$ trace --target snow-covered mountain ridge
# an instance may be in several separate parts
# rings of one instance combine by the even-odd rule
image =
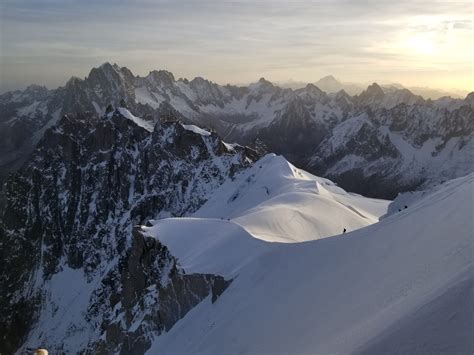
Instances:
[[[208,299],[204,300],[170,330],[155,339],[148,353],[172,354],[183,353],[217,354],[330,353],[346,354],[350,353],[373,354],[445,353],[468,354],[474,350],[472,319],[474,308],[470,295],[474,284],[474,264],[472,252],[474,246],[472,214],[474,175],[470,175],[442,185],[380,222],[343,235],[316,240],[294,220],[292,238],[307,241],[303,243],[274,243],[257,238],[232,222],[207,219],[183,219],[163,220],[143,229],[166,245],[188,272],[210,272],[234,278],[233,282],[214,305]],[[273,229],[262,219],[261,229]],[[333,214],[323,222],[330,223],[337,214]],[[208,233],[216,228],[220,233]]]
[[[436,184],[448,179],[464,175],[472,171],[472,164],[465,164],[472,156],[472,144],[474,114],[472,93],[464,99],[425,100],[405,89],[383,88],[374,83],[359,95],[351,96],[343,91],[329,95],[312,84],[297,90],[279,88],[263,78],[247,87],[216,84],[202,78],[176,80],[171,72],[163,71],[152,71],[145,77],[134,76],[127,68],[106,63],[98,68],[93,68],[86,79],[71,78],[65,86],[54,90],[33,86],[22,92],[10,92],[0,96],[0,126],[4,136],[0,148],[0,163],[5,171],[17,168],[27,156],[45,130],[66,113],[90,111],[103,114],[109,104],[125,106],[136,116],[142,117],[154,124],[171,113],[185,122],[217,131],[225,140],[247,145],[258,139],[272,152],[282,154],[293,163],[317,175],[329,177],[345,188],[373,196],[394,197],[397,192],[417,187]]]
[[[142,231],[154,237],[167,246],[173,255],[179,255],[179,265],[188,272],[215,273],[232,280],[246,264],[268,250],[267,242],[275,246],[281,243],[297,243],[325,238],[342,234],[344,229],[351,231],[376,223],[387,210],[390,201],[366,198],[356,194],[348,193],[329,180],[314,176],[294,167],[282,157],[269,154],[256,162],[253,166],[239,173],[233,180],[229,180],[220,186],[206,203],[188,218],[170,218],[150,221],[151,227],[142,226]]]

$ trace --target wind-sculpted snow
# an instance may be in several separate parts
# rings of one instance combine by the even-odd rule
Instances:
[[[226,181],[200,209],[187,218],[171,218],[151,221],[152,227],[141,227],[147,235],[153,236],[169,248],[170,252],[178,258],[178,264],[189,273],[216,273],[227,278],[234,278],[243,267],[257,259],[280,243],[295,243],[319,239],[341,234],[343,230],[352,231],[377,222],[379,217],[386,213],[389,201],[366,198],[359,195],[346,192],[327,179],[319,178],[296,168],[281,157],[269,154],[256,162],[253,166],[239,173],[234,179]]]
[[[472,302],[464,299],[472,290],[474,263],[472,252],[474,246],[472,212],[474,178],[472,174],[439,187],[378,223],[346,234],[318,240],[309,240],[307,235],[298,236],[300,240],[307,239],[305,243],[285,243],[263,242],[235,225],[234,220],[186,219],[164,220],[145,230],[170,247],[186,268],[234,276],[234,280],[216,304],[202,301],[169,331],[156,339],[147,353],[253,354],[298,353],[310,354],[383,353],[389,354],[410,353],[472,353],[474,346],[472,339]],[[185,242],[192,246],[193,254],[185,246]],[[304,232],[295,226],[295,234]],[[222,257],[229,254],[229,261]]]
[[[438,100],[426,100],[405,89],[382,87],[375,83],[358,95],[350,96],[343,90],[329,94],[312,84],[296,90],[279,88],[263,78],[245,87],[216,84],[199,77],[192,80],[177,79],[168,71],[153,71],[144,77],[135,76],[127,68],[106,63],[93,69],[85,79],[72,78],[65,86],[54,90],[33,86],[24,91],[9,92],[0,96],[0,163],[3,173],[17,169],[30,153],[37,142],[32,136],[39,137],[64,114],[89,111],[103,114],[109,104],[127,106],[131,116],[144,118],[141,123],[149,128],[170,114],[189,124],[219,133],[225,140],[247,145],[258,139],[268,147],[267,151],[283,155],[296,165],[320,176],[328,177],[347,189],[372,196],[392,198],[401,191],[430,186],[472,172],[472,164],[463,163],[472,159],[474,112],[472,93],[464,99],[442,98]],[[359,125],[362,116],[367,124]]]
[[[228,279],[235,277],[243,266],[253,261],[268,250],[268,246],[262,241],[253,236],[241,226],[231,221],[212,218],[172,218],[155,221],[152,227],[144,227],[140,228],[145,234],[154,236],[169,249],[170,253],[177,256],[178,265],[189,274],[197,273],[214,274],[220,275]]]
[[[3,262],[0,271],[0,305],[2,338],[0,352],[7,353],[41,344],[53,352],[73,352],[86,351],[91,353],[142,352],[150,345],[151,337],[169,328],[196,304],[209,295],[215,300],[229,282],[216,275],[185,275],[165,246],[132,230],[134,226],[161,216],[186,216],[197,210],[221,184],[252,164],[256,157],[256,153],[247,148],[222,142],[215,133],[204,135],[193,131],[174,121],[161,122],[150,128],[148,122],[131,114],[126,108],[121,107],[102,116],[90,114],[65,115],[57,125],[46,131],[38,147],[26,165],[6,181],[0,225],[0,254]]]
[[[354,194],[349,194],[329,180],[314,176],[294,167],[282,157],[269,154],[241,173],[234,180],[225,182],[216,192],[192,217],[200,217],[228,219],[241,226],[256,238],[269,241],[288,242],[298,242],[322,238],[342,233],[343,229],[354,230],[376,222],[380,216],[386,213],[388,201],[367,198]]]

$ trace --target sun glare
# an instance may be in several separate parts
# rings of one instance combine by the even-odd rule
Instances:
[[[416,35],[407,39],[408,49],[420,55],[431,55],[436,54],[437,50],[435,42],[433,39],[423,35]]]

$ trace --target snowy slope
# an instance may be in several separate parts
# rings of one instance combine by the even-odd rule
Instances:
[[[450,309],[456,295],[468,292],[472,280],[474,262],[472,252],[474,246],[472,214],[474,178],[473,174],[443,185],[399,213],[390,216],[378,223],[342,236],[299,243],[269,243],[254,239],[252,235],[234,227],[236,235],[215,233],[197,220],[172,236],[158,233],[160,222],[147,231],[163,241],[184,265],[187,272],[201,272],[212,266],[212,272],[234,276],[234,281],[214,305],[207,298],[181,320],[167,333],[157,338],[148,353],[174,354],[179,353],[229,354],[280,353],[349,353],[357,350],[375,353],[379,349],[395,353],[448,353],[452,352],[471,353],[474,345],[464,318],[453,313],[460,307]],[[437,324],[416,329],[418,339],[401,330],[400,324],[415,324],[426,325],[428,318],[436,309]],[[237,274],[222,255],[232,255],[230,263],[243,259]],[[441,343],[436,339],[441,333],[446,341]],[[472,306],[460,312],[472,311]],[[176,228],[180,220],[174,220]],[[193,256],[186,250],[194,250]]]
[[[179,255],[179,265],[188,273],[218,274],[227,278],[233,278],[242,267],[252,262],[273,247],[265,242],[254,237],[239,225],[230,221],[217,219],[185,218],[170,218],[158,221],[153,227],[141,227],[144,231],[157,237],[162,243],[166,245],[173,255]]]
[[[141,118],[135,116],[127,109],[123,107],[118,107],[117,109],[120,114],[124,117],[132,121],[140,127],[141,127],[145,129],[149,132],[153,132],[153,124]],[[109,114],[109,116],[113,116],[113,112]]]
[[[386,213],[389,201],[365,198],[359,195],[347,193],[329,180],[317,177],[296,168],[282,157],[269,154],[241,173],[235,179],[226,181],[193,216],[197,221],[185,221],[199,225],[198,220],[215,219],[209,229],[219,228],[219,234],[229,234],[228,228],[234,229],[233,224],[240,226],[250,235],[256,238],[272,242],[298,242],[317,239],[339,234],[346,228],[349,232],[376,222],[380,216]],[[159,235],[180,235],[179,219],[174,227]],[[155,227],[159,232],[168,221],[157,221]]]
[[[329,180],[317,177],[298,169],[279,156],[269,154],[231,180],[227,180],[198,211],[188,218],[169,218],[151,222],[153,228],[143,227],[143,229],[154,235],[168,247],[173,255],[179,255],[180,265],[184,270],[194,272],[216,274],[232,278],[249,261],[268,251],[269,244],[262,241],[290,243],[318,239],[342,233],[343,229],[354,230],[376,222],[380,216],[386,213],[390,201],[365,198],[359,195],[347,193]]]

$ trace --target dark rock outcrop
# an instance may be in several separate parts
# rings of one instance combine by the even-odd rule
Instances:
[[[88,113],[64,116],[57,125],[46,131],[38,147],[25,166],[7,179],[2,198],[4,206],[0,218],[0,256],[4,259],[0,271],[0,309],[2,338],[0,353],[10,353],[22,346],[47,346],[53,352],[70,352],[68,340],[85,333],[90,337],[82,340],[83,351],[108,353],[116,348],[124,353],[143,352],[151,336],[169,328],[188,311],[208,295],[215,301],[229,283],[216,275],[187,275],[179,266],[179,262],[157,241],[133,231],[133,225],[146,223],[150,218],[160,218],[161,213],[167,216],[181,216],[191,213],[201,206],[215,189],[236,173],[250,165],[257,155],[246,147],[235,146],[230,150],[222,148],[222,142],[216,134],[202,135],[186,129],[176,120],[158,123],[151,133],[123,115],[123,107],[104,116]],[[70,303],[61,303],[69,297],[77,300],[81,307],[69,322],[61,320],[61,314],[73,312]],[[124,314],[119,323],[116,315]]]

